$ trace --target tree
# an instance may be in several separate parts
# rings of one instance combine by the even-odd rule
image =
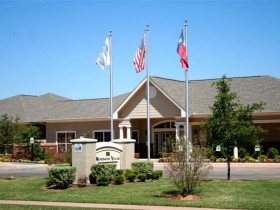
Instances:
[[[209,143],[213,145],[219,145],[223,148],[225,153],[227,157],[227,164],[228,168],[227,179],[230,180],[230,158],[233,151],[234,147],[239,147],[245,144],[247,144],[252,146],[258,144],[260,140],[257,135],[265,131],[262,128],[254,125],[253,120],[252,114],[256,111],[260,111],[264,109],[264,105],[262,102],[258,103],[254,103],[251,105],[244,105],[239,103],[237,94],[231,91],[231,87],[225,75],[220,80],[215,83],[218,94],[215,96],[215,100],[213,106],[209,108],[212,110],[212,115],[208,117],[206,121],[202,123],[202,128],[206,130],[210,137],[208,140]]]
[[[204,161],[206,158],[207,152],[206,148],[193,145],[190,155],[191,161],[187,162],[187,142],[184,137],[181,138],[177,139],[176,143],[172,144],[172,153],[167,153],[163,152],[163,156],[165,156],[168,161],[165,167],[167,174],[172,183],[176,186],[180,193],[180,194],[185,195],[192,194],[197,187],[202,184],[207,177],[209,172],[213,168],[210,164]]]
[[[2,152],[5,154],[7,153],[8,147],[16,143],[20,140],[20,131],[18,122],[19,118],[14,119],[14,118],[9,116],[6,114],[5,114],[1,116],[0,123],[0,147],[1,151],[0,152]]]
[[[31,136],[32,137],[35,139],[39,139],[40,138],[42,134],[40,129],[39,127],[32,124],[27,124],[29,125],[23,125],[21,128],[22,139],[22,143],[25,143],[29,144]]]

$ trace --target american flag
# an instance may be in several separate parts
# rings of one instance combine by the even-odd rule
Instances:
[[[136,72],[138,73],[144,69],[145,68],[145,64],[144,60],[145,56],[145,41],[144,43],[145,37],[145,33],[144,36],[139,46],[139,48],[138,48],[134,58],[133,61],[135,68]]]

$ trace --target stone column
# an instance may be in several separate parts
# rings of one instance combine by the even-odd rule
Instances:
[[[120,134],[119,138],[122,139],[123,139],[123,126],[119,126],[119,136]]]
[[[176,131],[176,143],[180,137],[180,125],[176,124],[175,123]]]
[[[77,168],[76,169],[76,179],[74,183],[76,184],[79,177],[84,176],[88,177],[88,179],[91,172],[91,166],[96,163],[96,145],[97,141],[96,139],[92,139],[86,138],[81,137],[80,139],[74,139],[70,141],[72,144],[72,165]]]
[[[119,139],[117,140],[113,140],[113,144],[114,143],[122,145],[123,149],[122,154],[121,152],[120,168],[123,169],[131,169],[131,164],[134,160],[135,146],[134,147],[136,140],[132,139]]]
[[[238,157],[238,148],[236,147],[234,147],[234,154],[233,154],[235,159],[239,158]]]
[[[126,126],[127,128],[127,139],[131,139],[131,126]]]

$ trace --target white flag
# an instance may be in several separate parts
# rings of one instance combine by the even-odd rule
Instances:
[[[103,47],[102,51],[96,61],[96,64],[100,65],[100,66],[103,70],[108,66],[110,65],[110,56],[109,41],[109,37],[107,37],[105,41],[105,45]]]

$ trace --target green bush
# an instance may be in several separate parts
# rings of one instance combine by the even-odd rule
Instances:
[[[255,159],[250,156],[251,155],[246,155],[244,158],[245,162],[251,163],[255,162]]]
[[[146,174],[142,173],[138,174],[137,178],[141,181],[143,182],[147,179]]]
[[[91,168],[91,172],[92,176],[96,178],[97,181],[97,178],[101,176],[105,176],[109,178],[109,181],[113,180],[114,177],[116,173],[116,165],[114,164],[93,164]]]
[[[131,173],[129,174],[128,174],[127,178],[130,182],[134,182],[135,178],[136,180],[137,175],[135,173]]]
[[[41,159],[38,161],[43,160],[44,160],[46,155],[45,151],[41,149],[40,144],[36,143],[33,145],[33,156],[34,160],[38,159],[36,160]]]
[[[238,149],[238,154],[239,158],[244,158],[249,155],[249,154],[245,148],[241,147]]]
[[[215,155],[211,155],[210,159],[213,163],[214,161],[215,163],[216,159]]]
[[[116,169],[116,175],[124,175],[124,170],[122,169]]]
[[[163,170],[156,170],[154,171],[153,172],[153,179],[158,179],[162,177],[163,175]]]
[[[272,147],[270,149],[269,147],[267,154],[268,158],[273,159],[274,159],[276,155],[279,155],[279,152],[276,148]]]
[[[278,162],[279,164],[280,160],[280,155],[275,155],[275,162]]]
[[[151,161],[136,161],[131,163],[131,167],[134,171],[135,170],[139,173],[143,173],[152,172],[153,170],[154,163]]]
[[[124,176],[122,175],[117,175],[114,179],[114,184],[119,185],[124,184]]]
[[[89,175],[89,178],[90,184],[96,184],[96,177],[93,176],[92,173]]]
[[[45,185],[46,183],[46,187],[49,187],[53,185],[54,184],[53,181],[54,180],[52,180],[49,178],[47,179]]]
[[[265,155],[260,155],[259,157],[259,161],[262,162],[267,162],[268,161],[268,157]]]
[[[49,183],[51,183],[57,187],[61,188],[65,188],[69,187],[69,185],[73,183],[75,179],[75,176],[76,168],[71,166],[53,166],[55,167],[51,167],[48,171],[49,175]]]
[[[137,170],[129,169],[125,169],[125,173],[124,171],[125,175],[125,177],[128,178],[128,175],[133,174],[135,174],[137,176],[138,175],[138,171]]]
[[[108,186],[109,184],[109,179],[111,179],[107,176],[99,176],[98,178],[97,176],[97,179],[96,183],[97,181],[97,186]]]

